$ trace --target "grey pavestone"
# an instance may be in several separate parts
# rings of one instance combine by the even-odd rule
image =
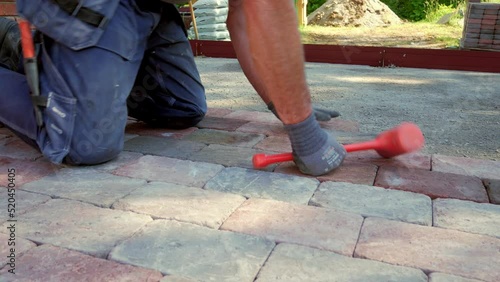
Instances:
[[[487,235],[500,238],[500,206],[498,205],[471,202],[452,199],[437,199],[433,201],[433,208],[434,226],[450,229],[454,229],[472,233]]]
[[[169,183],[164,183],[156,182],[140,188],[136,190],[126,197],[114,204],[112,208],[148,214],[154,217],[168,219],[173,219],[205,226],[217,229],[229,216],[233,211],[245,201],[244,197],[237,195],[204,190],[199,188],[190,187]]]
[[[134,138],[140,136],[136,134],[133,134],[125,133],[124,138],[124,142],[126,142]]]
[[[489,179],[483,181],[487,189],[487,190],[491,203],[495,204],[500,205],[500,180],[493,180]]]
[[[219,130],[207,129],[200,129],[186,137],[182,140],[185,140],[202,143],[224,145],[242,147],[251,147],[255,146],[258,142],[262,141],[266,136],[258,134],[253,134],[238,132],[232,132]]]
[[[131,238],[123,242],[113,249],[110,255],[110,259],[123,263],[147,267],[161,271],[165,275],[174,275],[206,281],[253,281],[259,270],[273,249],[275,244],[262,238],[229,232],[210,229],[190,224],[163,220],[155,220]]]
[[[30,250],[17,259],[15,274],[8,273],[5,267],[0,273],[0,281],[69,281],[73,282],[82,281],[140,281],[157,282],[164,276],[158,271],[126,265],[90,256],[77,252],[53,246],[47,244]]]
[[[24,185],[22,189],[28,191],[44,194],[53,197],[63,198],[81,201],[93,204],[102,207],[109,207],[117,200],[123,197],[139,187],[146,184],[146,180],[128,178],[114,175],[90,169],[74,169],[68,168],[33,182]]]
[[[221,229],[233,231],[261,237],[278,242],[284,242],[308,246],[331,251],[345,255],[352,256],[359,234],[364,219],[359,215],[338,211],[315,207],[293,204],[277,201],[254,198],[247,201],[232,214],[230,218],[226,220]]]
[[[172,275],[167,275],[169,276],[165,276],[160,282],[197,282],[202,280],[200,280],[188,278]]]
[[[7,211],[7,199],[11,197],[7,193],[7,189],[0,189],[0,193],[5,194],[5,200],[6,198],[5,207],[5,212],[0,212],[0,224],[8,219],[9,219],[9,215],[12,214],[16,217],[21,215],[27,212],[35,207],[48,201],[51,199],[49,196],[42,195],[34,193],[31,193],[20,190],[15,190],[15,193],[12,198],[16,201],[12,204],[15,204],[13,213]]]
[[[86,166],[78,167],[72,167],[72,169],[90,169],[107,171],[111,171],[128,164],[138,159],[143,156],[143,154],[135,152],[122,151],[118,156],[118,157],[108,162],[101,164],[92,166],[84,167]]]
[[[205,189],[214,190],[222,192],[236,193],[248,197],[252,197],[272,199],[282,201],[301,204],[307,204],[319,184],[317,180],[304,177],[292,176],[283,174],[258,171],[240,168],[226,168],[218,174],[205,185]]]
[[[317,206],[341,210],[360,214],[366,217],[371,216],[379,217],[413,223],[424,225],[432,225],[432,203],[430,198],[425,195],[414,193],[387,189],[371,186],[339,182],[323,182],[315,193],[310,202],[310,204]]]
[[[211,178],[224,168],[224,166],[207,163],[195,162],[170,158],[153,156],[145,156],[140,158],[137,162],[122,167],[114,171],[114,174],[130,177],[145,179],[151,181],[157,181],[174,183],[194,187],[202,187]]]
[[[106,257],[110,250],[119,242],[129,237],[147,223],[152,221],[151,217],[128,212],[99,208],[92,205],[70,200],[50,200],[27,213],[18,217],[19,228],[16,235],[22,238],[26,238],[37,243],[45,243],[79,251],[84,253],[103,258]],[[0,230],[4,230],[8,226],[8,222],[0,226]]]
[[[390,281],[397,282],[403,281],[408,282],[427,282],[427,277],[421,270],[412,268],[392,265],[380,262],[348,257],[325,251],[301,246],[286,244],[279,244],[275,249],[266,263],[260,272],[257,280],[258,282],[271,281],[322,281],[327,282],[331,281],[342,282],[362,281],[377,282],[386,282]]]
[[[147,136],[140,136],[125,142],[124,150],[128,151],[132,151],[141,153],[169,157],[173,158],[186,159],[195,152],[200,150],[206,147],[206,145],[201,143],[189,141],[157,137]]]
[[[11,257],[12,255],[11,248],[14,248],[14,252],[15,260],[17,260],[20,255],[31,249],[36,247],[36,244],[32,242],[22,238],[16,237],[17,235],[15,230],[11,234],[8,228],[2,228],[2,232],[6,232],[9,234],[0,233],[0,269],[8,263],[11,263]],[[15,263],[16,263],[14,260],[14,265],[11,266],[15,267]],[[0,276],[0,281],[4,281],[1,278]],[[14,237],[10,236],[14,233]],[[16,245],[12,245],[12,241],[14,244]],[[9,265],[7,268],[11,268]]]
[[[193,154],[190,158],[191,160],[219,164],[223,165],[227,167],[234,167],[253,168],[252,160],[252,156],[257,153],[257,150],[249,148],[228,146],[220,145],[216,144],[212,144],[200,151]],[[266,168],[271,171],[272,167],[271,167]]]
[[[443,273],[439,273],[435,272],[429,275],[429,282],[481,282],[481,280],[471,279],[453,275]]]

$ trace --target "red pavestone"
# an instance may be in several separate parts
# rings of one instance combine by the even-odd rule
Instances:
[[[291,152],[291,145],[288,136],[269,136],[257,144],[252,148],[256,149],[261,150],[265,152],[270,152],[268,151],[277,152]]]
[[[0,186],[8,186],[8,169],[15,169],[15,183],[16,187],[20,187],[24,184],[34,181],[56,172],[63,167],[55,165],[44,159],[42,159],[35,161],[30,161],[15,159],[10,158],[0,157]]]
[[[249,121],[233,119],[222,117],[205,117],[201,122],[197,124],[197,127],[200,128],[216,129],[230,131],[234,131],[238,128],[247,123]]]
[[[237,128],[237,131],[248,133],[265,134],[263,135],[272,136],[288,136],[286,130],[285,130],[283,125],[278,123],[267,123],[253,122],[249,122]]]
[[[0,134],[1,134],[11,137],[13,136],[13,133],[8,129],[4,127],[0,127]]]
[[[370,164],[365,164],[354,162],[344,162],[340,167],[333,171],[325,175],[320,176],[316,177],[320,182],[330,181],[339,182],[346,182],[356,184],[373,185],[376,175],[378,168],[376,165]],[[293,162],[287,162],[278,166],[273,172],[295,175],[300,176],[308,176],[301,173],[297,167]]]
[[[489,202],[485,187],[479,178],[475,177],[454,174],[403,168],[390,166],[382,166],[379,170],[374,185],[386,188],[413,192],[427,195],[433,199],[438,198],[453,198],[478,202],[488,203]]]
[[[326,122],[320,122],[320,126],[324,129],[332,131],[354,132],[359,132],[359,130],[360,126],[358,122],[348,120],[344,120],[336,118]]]
[[[20,255],[31,249],[36,247],[36,244],[32,242],[25,239],[19,238],[11,238],[10,234],[16,234],[11,232],[7,229],[6,230],[7,234],[0,233],[0,239],[2,243],[0,246],[0,269],[7,263],[11,263],[9,256],[12,257],[11,247],[14,247],[15,251],[14,253],[16,261]],[[16,244],[13,246],[8,246],[8,242],[13,242]],[[0,277],[0,281],[4,281]],[[8,265],[7,268],[11,268]]]
[[[155,128],[151,127],[144,123],[137,122],[129,124],[124,131],[129,134],[135,134],[143,136],[148,136],[163,137],[176,139],[180,139],[192,133],[199,128],[193,127],[181,130],[166,129],[160,128]]]
[[[493,179],[500,180],[500,161],[493,161],[487,160],[458,157],[447,156],[441,155],[433,155],[432,160],[432,170],[434,171],[451,173],[458,174],[469,175],[478,177],[482,179]]]
[[[32,249],[17,259],[16,266],[16,275],[6,273],[7,267],[0,272],[0,280],[3,281],[13,279],[17,281],[32,281],[35,277],[37,281],[146,281],[150,282],[162,280],[163,276],[159,271],[128,265],[120,264],[115,262],[93,257],[77,252],[49,245],[42,245],[42,246]]]
[[[0,156],[18,159],[27,160],[35,160],[43,156],[38,150],[37,150],[30,146],[20,139],[15,137],[0,140]]]
[[[223,117],[233,112],[232,110],[221,108],[209,108],[206,114],[206,117]]]
[[[0,16],[10,16],[17,15],[16,5],[13,3],[4,3],[0,2]]]
[[[373,150],[364,151],[348,153],[346,160],[349,161],[353,161],[365,163],[371,163],[379,166],[386,165],[408,168],[416,169],[429,170],[431,169],[431,156],[419,153],[415,153],[407,154],[388,159],[380,156],[377,152]]]
[[[281,125],[283,123],[271,112],[262,112],[252,111],[240,110],[227,115],[226,118],[229,118],[241,120],[245,120],[250,122],[269,123],[276,123]]]

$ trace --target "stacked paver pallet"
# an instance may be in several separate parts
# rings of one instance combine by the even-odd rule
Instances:
[[[500,51],[500,3],[475,3],[469,1],[466,18],[466,21],[463,34],[462,45],[463,49],[480,49]]]
[[[194,3],[196,20],[199,37],[199,39],[206,40],[229,40],[229,33],[227,29],[226,22],[228,11],[228,0],[200,0]],[[194,39],[194,32],[190,29],[190,37]]]

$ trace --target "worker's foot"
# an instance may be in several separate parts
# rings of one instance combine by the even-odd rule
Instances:
[[[20,64],[20,56],[21,52],[20,41],[20,33],[18,25],[15,21],[2,17],[0,17],[0,67],[7,68],[14,71],[18,71]]]
[[[311,115],[304,121],[300,123],[291,125],[286,125],[285,127],[289,135],[293,151],[294,161],[302,173],[316,176],[325,174],[339,167],[343,161],[346,155],[345,148],[340,144],[329,134],[319,127],[314,115]]]

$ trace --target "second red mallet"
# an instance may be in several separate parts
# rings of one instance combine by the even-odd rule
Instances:
[[[358,143],[345,145],[344,147],[347,152],[352,152],[366,150],[374,150],[381,156],[385,158],[391,158],[400,155],[416,151],[422,148],[425,142],[425,139],[419,127],[413,123],[405,122],[396,127],[381,133],[374,139],[369,141]],[[281,162],[292,161],[293,157],[292,153],[283,153],[274,155],[258,154],[254,155],[252,160],[254,168],[263,168],[271,164]]]

